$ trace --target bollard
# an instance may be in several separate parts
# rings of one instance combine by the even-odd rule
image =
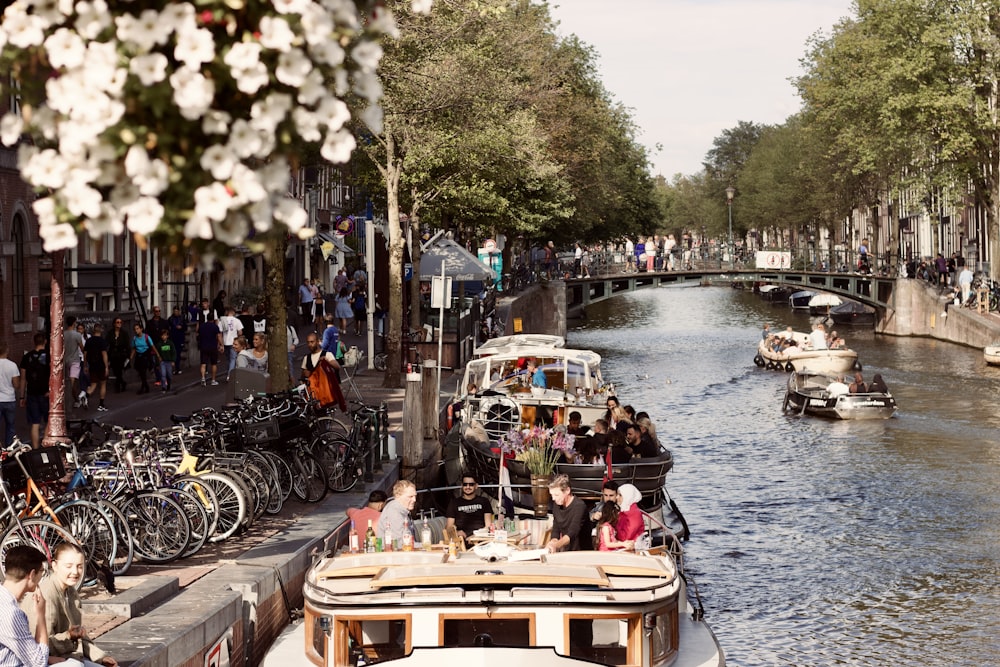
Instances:
[[[421,464],[423,457],[423,412],[421,404],[421,374],[417,372],[408,372],[405,376],[405,390],[403,420],[403,458],[402,467],[412,469]],[[400,478],[407,478],[407,473],[401,472]]]

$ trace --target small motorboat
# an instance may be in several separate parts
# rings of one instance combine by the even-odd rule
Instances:
[[[847,301],[839,305],[832,307],[829,312],[829,316],[837,325],[853,325],[874,326],[876,314],[875,309],[855,301]]]
[[[845,384],[835,376],[820,373],[804,372],[795,372],[789,379],[782,410],[844,420],[881,419],[891,418],[898,410],[894,397],[889,393],[849,393],[844,390]]]
[[[787,299],[791,292],[789,288],[779,285],[768,284],[760,286],[758,293],[763,300],[773,303],[782,303]]]
[[[841,305],[843,301],[838,295],[822,293],[814,296],[808,303],[808,309],[811,315],[825,315],[834,307]]]
[[[860,369],[857,352],[850,349],[810,349],[809,344],[809,336],[801,332],[782,333],[778,336],[790,336],[796,344],[777,353],[769,346],[766,340],[760,340],[754,360],[755,365],[772,370],[776,370],[837,374]]]
[[[792,310],[808,310],[810,301],[810,300],[818,294],[810,290],[801,290],[792,293],[789,297],[789,305]]]
[[[1000,366],[1000,341],[996,341],[984,347],[984,361],[989,365]]]

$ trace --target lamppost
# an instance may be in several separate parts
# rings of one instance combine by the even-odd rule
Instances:
[[[732,209],[733,199],[736,191],[734,187],[730,186],[725,189],[727,198],[728,212],[728,240],[730,265],[731,271],[734,267],[734,249],[732,225]]]

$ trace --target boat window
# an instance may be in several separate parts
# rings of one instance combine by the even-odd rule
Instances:
[[[649,632],[651,663],[653,665],[665,664],[672,660],[677,650],[679,635],[678,613],[676,606],[657,610],[655,626]]]
[[[483,615],[464,615],[460,617],[441,616],[441,645],[447,647],[464,647],[484,645],[505,646],[535,646],[534,615]]]
[[[335,634],[336,647],[335,652],[335,664],[339,667],[357,664],[359,656],[363,654],[367,663],[386,661],[403,657],[409,653],[411,644],[409,615],[394,617],[347,617],[338,615],[336,619]]]
[[[639,631],[639,617],[634,615],[618,616],[599,616],[577,617],[568,615],[568,649],[570,657],[581,658],[609,665],[629,666],[638,664],[641,656],[641,649],[637,643],[641,635]]]

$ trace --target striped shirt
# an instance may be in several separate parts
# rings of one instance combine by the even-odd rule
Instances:
[[[0,585],[0,667],[43,667],[48,664],[49,652],[48,646],[37,643],[30,631],[27,616],[19,607],[16,599],[6,587]]]

